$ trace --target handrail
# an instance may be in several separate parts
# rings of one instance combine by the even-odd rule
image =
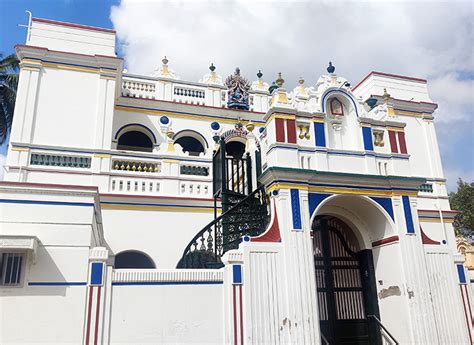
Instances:
[[[379,318],[375,315],[367,315],[368,318],[373,318],[377,323],[387,334],[395,344],[396,345],[400,344],[398,342],[393,336],[386,328],[382,323]]]
[[[209,223],[200,231],[196,234],[186,247],[183,253],[181,258],[183,258],[187,253],[194,243],[210,228],[215,225],[227,215],[231,213],[231,212],[254,196],[265,187],[261,186],[260,187],[256,189],[251,193],[243,199]]]

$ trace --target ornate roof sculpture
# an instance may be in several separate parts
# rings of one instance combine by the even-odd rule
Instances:
[[[169,61],[166,56],[162,59],[162,66],[158,67],[151,75],[153,77],[157,77],[173,79],[180,79],[173,70],[168,67],[168,63]]]
[[[249,110],[249,96],[250,84],[247,79],[242,77],[240,74],[240,69],[237,67],[234,74],[226,78],[225,84],[228,89],[228,99],[227,104],[229,108]]]
[[[223,82],[222,77],[215,72],[216,67],[215,67],[213,63],[212,62],[209,68],[209,69],[211,72],[209,73],[204,75],[204,77],[200,80],[198,81],[201,83],[223,86],[224,85]]]

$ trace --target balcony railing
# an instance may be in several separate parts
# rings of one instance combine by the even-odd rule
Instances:
[[[127,171],[147,173],[158,173],[160,170],[160,164],[156,163],[140,161],[115,160],[113,160],[112,165],[112,170],[117,171]]]
[[[182,165],[180,167],[180,174],[185,175],[208,176],[209,176],[209,167],[202,166]]]
[[[91,158],[82,156],[74,156],[58,155],[46,154],[32,153],[30,160],[30,164],[32,165],[53,166],[57,167],[80,168],[87,168],[87,169],[91,167]]]
[[[150,83],[142,82],[134,80],[124,80],[122,86],[122,95],[124,96],[140,98],[151,99],[155,99],[155,93],[156,87],[154,83]]]

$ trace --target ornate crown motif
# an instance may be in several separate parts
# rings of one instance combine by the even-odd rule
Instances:
[[[228,89],[228,99],[227,104],[229,108],[249,110],[249,96],[250,84],[247,79],[242,77],[240,74],[240,69],[236,67],[235,73],[226,78],[225,84]]]

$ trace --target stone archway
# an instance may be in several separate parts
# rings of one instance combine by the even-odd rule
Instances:
[[[363,196],[347,195],[327,195],[323,198],[319,198],[319,204],[313,205],[311,221],[313,233],[317,222],[322,217],[329,219],[335,219],[346,226],[346,232],[351,232],[352,247],[358,249],[353,251],[352,258],[358,258],[363,255],[363,262],[358,262],[365,267],[359,267],[362,273],[368,269],[370,279],[366,283],[368,287],[359,291],[366,294],[364,303],[369,303],[370,313],[380,316],[384,325],[395,335],[404,335],[409,328],[408,321],[399,315],[408,315],[408,307],[404,282],[404,272],[398,234],[395,225],[391,198],[371,198]],[[367,321],[365,327],[372,327]],[[377,331],[372,329],[372,334]],[[320,328],[324,333],[324,327]],[[315,256],[315,265],[317,261]],[[398,339],[406,337],[402,336]]]

